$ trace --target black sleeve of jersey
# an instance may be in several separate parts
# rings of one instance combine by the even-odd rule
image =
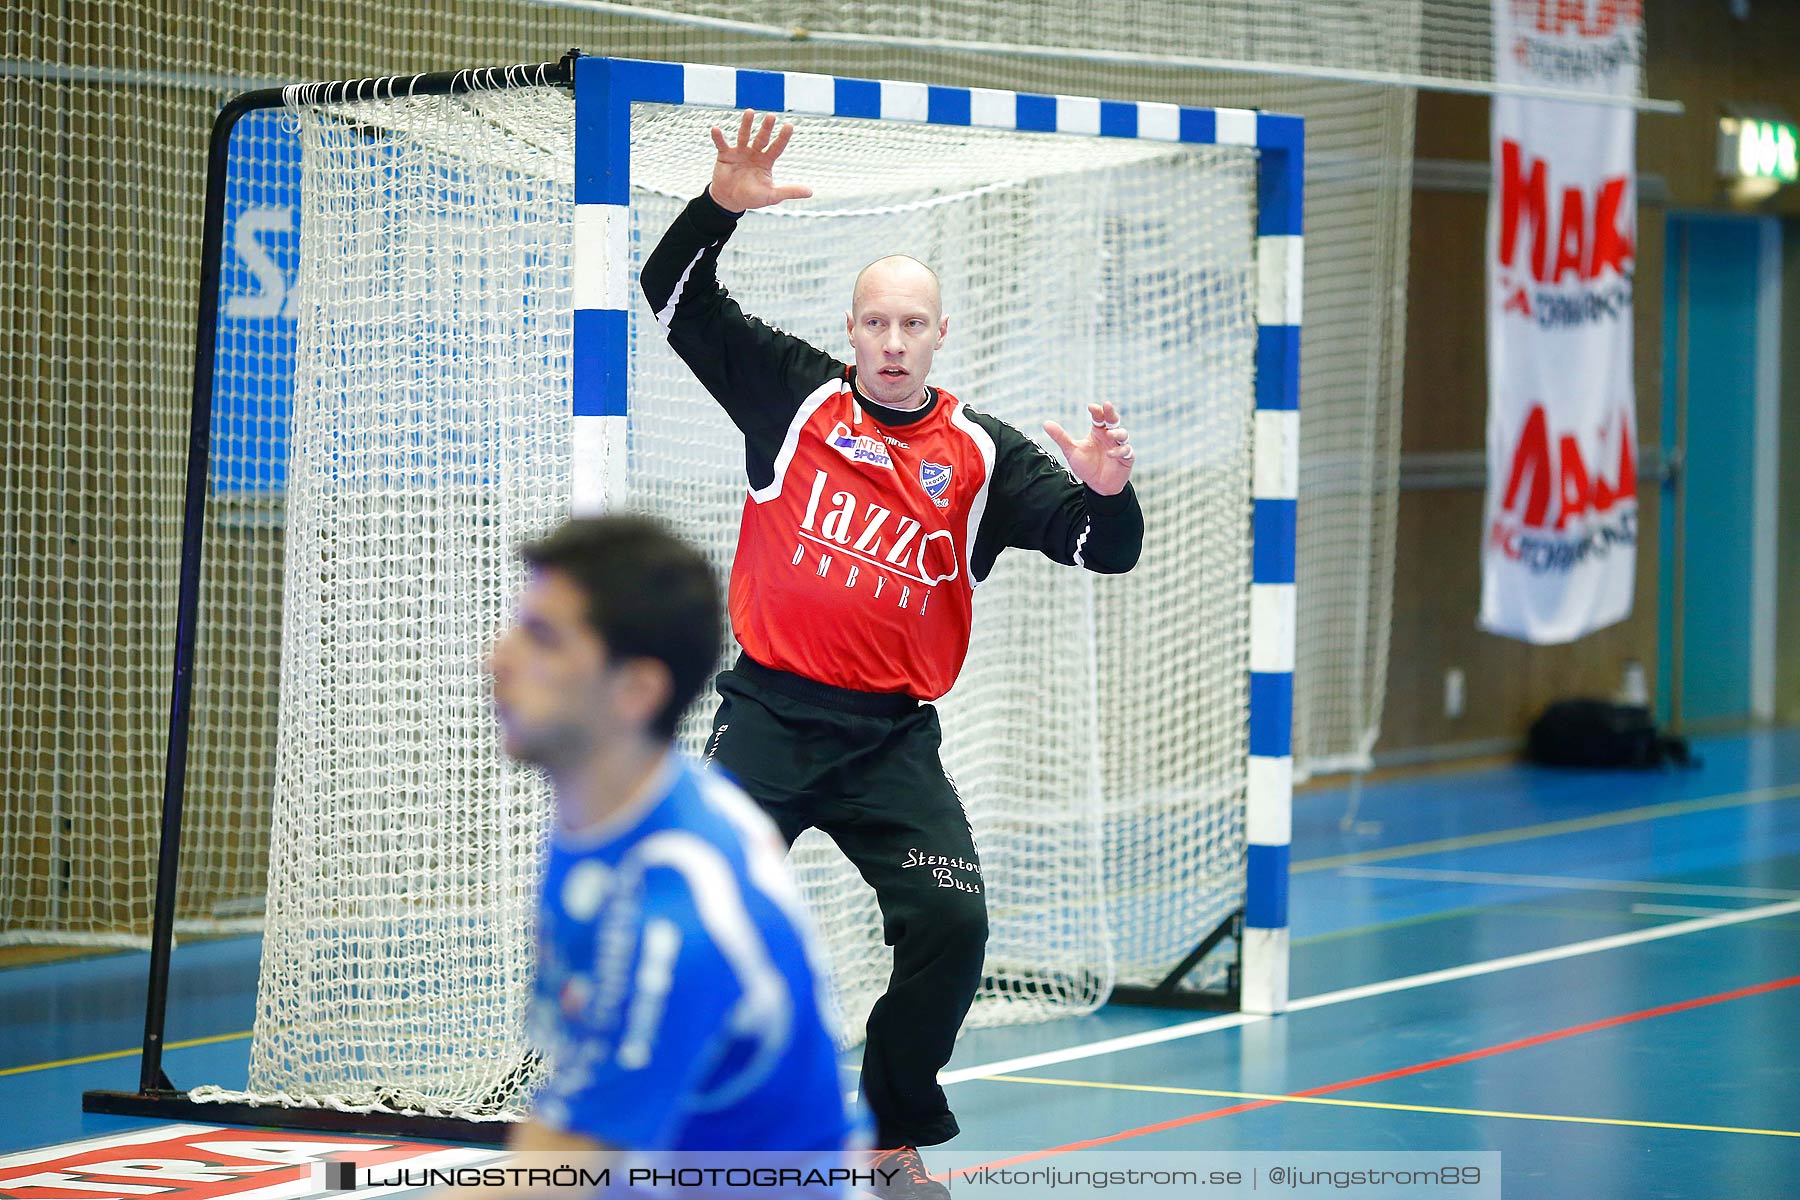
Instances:
[[[996,459],[986,507],[972,552],[971,570],[978,581],[989,574],[1001,550],[1008,546],[1039,551],[1063,565],[1078,565],[1097,573],[1114,574],[1130,571],[1141,553],[1144,525],[1142,512],[1131,484],[1115,496],[1101,495],[1076,480],[1059,461],[1013,426],[970,408],[965,413],[990,434],[995,443]]]
[[[705,191],[686,206],[645,261],[639,283],[659,324],[666,330],[670,344],[745,436],[747,469],[751,486],[761,488],[773,481],[775,459],[789,425],[804,399],[822,383],[844,372],[846,366],[810,344],[745,314],[716,278],[718,260],[741,215],[722,208]]]

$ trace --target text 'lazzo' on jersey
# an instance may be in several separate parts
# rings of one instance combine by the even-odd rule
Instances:
[[[868,587],[874,599],[889,599],[902,609],[915,607],[922,616],[933,588],[960,575],[954,536],[949,530],[928,530],[918,521],[846,490],[833,489],[827,471],[818,470],[802,521],[796,532],[798,539],[791,565],[811,567],[819,577],[837,579],[847,588]]]

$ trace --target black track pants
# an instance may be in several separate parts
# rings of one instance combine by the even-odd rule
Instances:
[[[895,949],[890,984],[868,1018],[861,1091],[877,1123],[878,1146],[932,1145],[959,1132],[935,1073],[946,1063],[981,977],[987,931],[984,885],[965,811],[939,760],[940,729],[935,708],[898,697],[846,692],[742,659],[716,681],[722,699],[706,755],[766,810],[790,844],[808,827],[817,827],[831,837],[877,893],[886,943]]]

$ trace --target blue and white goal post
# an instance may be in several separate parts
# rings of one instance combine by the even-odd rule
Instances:
[[[745,109],[802,117],[834,118],[1064,135],[1072,139],[1120,139],[1243,148],[1254,156],[1254,412],[1245,423],[1249,432],[1248,671],[1241,693],[1247,724],[1242,784],[1245,808],[1238,1006],[1245,1012],[1278,1013],[1287,1006],[1289,944],[1287,907],[1292,780],[1291,729],[1296,623],[1295,589],[1299,357],[1302,285],[1302,119],[1269,113],[695,65],[585,57],[575,61],[575,172],[576,230],[573,395],[575,472],[572,503],[576,511],[599,511],[624,488],[624,455],[606,448],[623,445],[628,411],[636,281],[630,268],[633,108],[642,105]]]

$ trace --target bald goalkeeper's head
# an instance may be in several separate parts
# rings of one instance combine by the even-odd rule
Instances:
[[[922,407],[926,399],[925,383],[936,349],[942,345],[949,324],[942,310],[941,288],[937,275],[921,261],[905,255],[890,255],[874,261],[860,271],[854,283],[851,309],[846,315],[847,329],[855,354],[857,388],[866,398],[887,407],[904,410]]]

